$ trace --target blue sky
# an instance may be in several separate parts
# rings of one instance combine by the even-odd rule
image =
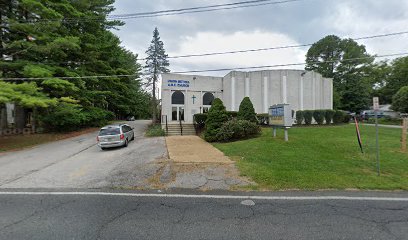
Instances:
[[[114,31],[120,38],[126,48],[143,57],[152,37],[152,30],[157,26],[159,30],[167,52],[171,56],[189,54],[280,46],[312,43],[329,34],[335,34],[341,37],[359,37],[408,30],[408,0],[304,0],[284,4],[210,12],[125,20],[125,25]],[[171,59],[169,68],[173,71],[183,71],[219,68],[254,66],[304,62],[307,47],[302,48],[206,57],[199,57],[180,59]],[[116,10],[113,14],[121,14],[165,10],[234,2],[239,1],[179,0],[158,0],[150,1],[128,0],[117,0],[115,4]],[[369,53],[377,55],[404,52],[408,52],[408,34],[400,36],[360,41],[358,42],[366,45]],[[223,76],[224,72],[210,74]]]

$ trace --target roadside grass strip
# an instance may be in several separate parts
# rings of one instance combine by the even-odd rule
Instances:
[[[291,128],[289,132],[289,142],[284,142],[283,131],[279,129],[277,137],[273,138],[271,128],[264,128],[260,137],[252,139],[227,143],[218,143],[212,144],[236,162],[241,175],[249,178],[258,184],[251,190],[307,190],[330,189],[340,190],[348,189],[383,190],[408,190],[408,154],[400,151],[400,146],[401,129],[385,128],[379,128],[380,164],[381,175],[377,177],[376,166],[375,128],[361,124],[360,128],[364,153],[361,153],[357,140],[354,125],[343,125],[341,126],[330,126]]]

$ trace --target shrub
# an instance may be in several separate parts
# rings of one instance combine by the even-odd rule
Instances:
[[[257,122],[256,115],[253,105],[249,97],[244,97],[240,104],[238,113],[237,118],[239,120],[245,120],[256,123]]]
[[[297,111],[296,112],[296,121],[298,125],[301,125],[303,123],[304,117],[304,112],[300,110],[299,110]]]
[[[201,133],[205,127],[205,123],[207,118],[207,113],[199,113],[194,115],[194,124],[195,130],[199,133]]]
[[[100,108],[94,107],[89,107],[85,109],[84,110],[84,117],[85,115],[84,124],[85,126],[100,127],[103,125],[106,125],[109,121],[114,119],[114,115],[112,112],[104,110]]]
[[[346,113],[343,112],[344,116],[343,119],[343,123],[349,123],[350,122],[351,116],[350,114]]]
[[[261,113],[263,114],[258,114],[256,115],[258,122],[259,125],[268,125],[269,123],[269,114],[267,113]]]
[[[303,110],[304,120],[306,125],[311,125],[313,118],[313,110],[305,110],[304,112]]]
[[[229,120],[236,119],[238,115],[238,112],[236,111],[227,111],[227,115]]]
[[[221,127],[228,119],[227,113],[222,101],[218,98],[216,98],[212,103],[212,105],[207,114],[207,118],[205,123],[205,127],[206,129],[204,133],[204,139],[209,142],[216,141],[216,136],[218,132]]]
[[[163,130],[161,124],[150,124],[148,127],[148,128],[145,135],[149,137],[162,136],[166,135],[165,134],[164,128]]]
[[[329,124],[327,125],[331,124],[332,121],[334,116],[335,112],[334,110],[329,109],[325,111],[325,118],[326,124]]]
[[[392,109],[403,113],[408,113],[408,86],[404,86],[393,96],[392,101]]]
[[[345,113],[344,112],[340,110],[336,110],[334,114],[333,119],[334,124],[339,124],[343,122],[344,120]]]
[[[85,123],[86,117],[79,105],[68,103],[60,103],[54,107],[49,109],[49,112],[42,116],[40,119],[46,129],[54,131],[70,131],[78,129]]]
[[[260,133],[261,130],[259,126],[255,123],[245,120],[230,120],[223,124],[216,136],[218,142],[219,141],[224,141],[222,142],[234,140],[245,139],[256,136]]]
[[[317,123],[317,124],[322,125],[324,123],[325,115],[325,110],[314,110],[313,113],[313,117]]]

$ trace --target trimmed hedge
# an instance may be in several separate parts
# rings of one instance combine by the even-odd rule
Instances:
[[[303,110],[304,120],[306,125],[310,125],[312,124],[313,116],[313,112],[315,111],[311,110],[305,110],[304,112]]]
[[[230,120],[223,124],[221,128],[219,130],[216,136],[216,141],[225,142],[235,140],[245,139],[256,136],[260,133],[261,130],[259,126],[255,123],[245,120]]]
[[[304,111],[299,110],[297,111],[296,112],[296,121],[298,125],[301,125],[303,123],[304,117]]]
[[[340,110],[336,110],[334,114],[333,119],[334,124],[338,124],[343,123],[345,117],[345,113],[344,112]]]
[[[327,125],[331,124],[332,121],[334,116],[335,112],[334,110],[329,109],[325,111],[325,120]]]
[[[315,121],[316,121],[318,125],[322,125],[324,123],[325,117],[325,110],[314,110],[313,113],[313,117]]]

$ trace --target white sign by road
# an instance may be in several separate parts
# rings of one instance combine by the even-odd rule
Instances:
[[[375,110],[379,110],[379,98],[377,97],[373,97],[373,109]]]

